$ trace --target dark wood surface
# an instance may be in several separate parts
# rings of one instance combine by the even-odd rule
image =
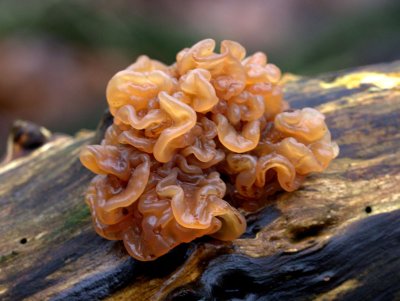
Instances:
[[[327,74],[312,78],[286,75],[285,95],[292,107],[299,108],[307,106],[315,107],[327,115],[327,123],[341,150],[339,158],[334,161],[326,172],[309,177],[300,190],[292,193],[280,193],[271,198],[259,212],[247,216],[248,229],[241,238],[231,243],[224,243],[208,238],[203,238],[177,248],[165,256],[153,262],[139,262],[129,257],[120,242],[107,241],[97,236],[92,228],[88,209],[83,200],[84,191],[93,175],[79,164],[78,155],[81,145],[100,139],[107,119],[97,133],[81,133],[75,137],[59,136],[27,155],[0,166],[0,300],[7,300],[189,300],[400,300],[400,61]]]

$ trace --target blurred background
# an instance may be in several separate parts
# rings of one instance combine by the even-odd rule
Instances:
[[[242,43],[250,53],[259,50],[266,52],[270,61],[276,64],[285,72],[310,75],[361,65],[392,61],[400,58],[400,0],[338,0],[334,1],[312,0],[203,0],[199,1],[189,0],[124,0],[105,1],[97,0],[52,0],[28,1],[0,0],[0,155],[5,151],[6,137],[13,120],[22,119],[33,121],[54,131],[72,134],[83,128],[94,129],[106,106],[105,96],[105,86],[112,75],[134,61],[138,55],[145,54],[169,64],[173,62],[176,52],[204,38],[231,39]]]

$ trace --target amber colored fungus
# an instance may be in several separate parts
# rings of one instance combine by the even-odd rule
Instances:
[[[134,257],[140,260],[152,260],[166,253],[180,243],[187,242],[204,235],[210,235],[221,240],[233,240],[244,232],[246,223],[242,214],[224,200],[226,186],[219,176],[224,173],[232,182],[235,188],[234,194],[250,202],[267,196],[280,189],[291,191],[298,189],[307,174],[323,171],[338,154],[338,146],[332,141],[322,113],[310,108],[287,112],[288,105],[282,98],[282,91],[279,83],[281,72],[276,66],[268,63],[265,53],[258,52],[246,58],[245,49],[238,43],[231,41],[222,41],[220,53],[214,52],[215,42],[209,38],[177,53],[175,64],[168,66],[143,56],[126,69],[117,73],[110,81],[107,88],[107,99],[114,121],[107,131],[101,145],[86,146],[80,154],[81,163],[97,175],[91,183],[86,195],[86,201],[90,207],[96,231],[106,239],[123,240],[127,250]]]

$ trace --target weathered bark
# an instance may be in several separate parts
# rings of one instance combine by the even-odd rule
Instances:
[[[98,299],[121,300],[316,300],[400,300],[400,61],[328,74],[314,78],[286,76],[285,96],[293,108],[309,106],[316,107],[327,116],[327,123],[341,150],[339,158],[334,161],[326,172],[309,177],[300,190],[292,193],[280,193],[270,199],[261,211],[247,216],[248,230],[241,238],[231,243],[224,243],[207,237],[177,248],[165,256],[153,262],[139,262],[126,255],[122,243],[105,240],[96,235],[92,228],[88,209],[83,201],[83,195],[92,175],[79,164],[78,157],[80,147],[94,139],[100,140],[104,127],[99,129],[96,137],[91,133],[82,134],[73,138],[61,137],[49,142],[26,157],[20,158],[0,167],[0,299],[9,300],[29,299],[34,300],[89,300]]]

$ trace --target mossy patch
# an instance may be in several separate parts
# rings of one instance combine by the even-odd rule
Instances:
[[[62,228],[65,229],[73,229],[77,227],[82,225],[82,224],[87,222],[90,221],[90,212],[89,208],[86,204],[82,204],[78,206],[72,211],[67,215],[63,226]]]
[[[1,264],[13,258],[17,255],[18,255],[18,252],[15,251],[11,251],[9,254],[3,255],[0,256],[0,264]]]

